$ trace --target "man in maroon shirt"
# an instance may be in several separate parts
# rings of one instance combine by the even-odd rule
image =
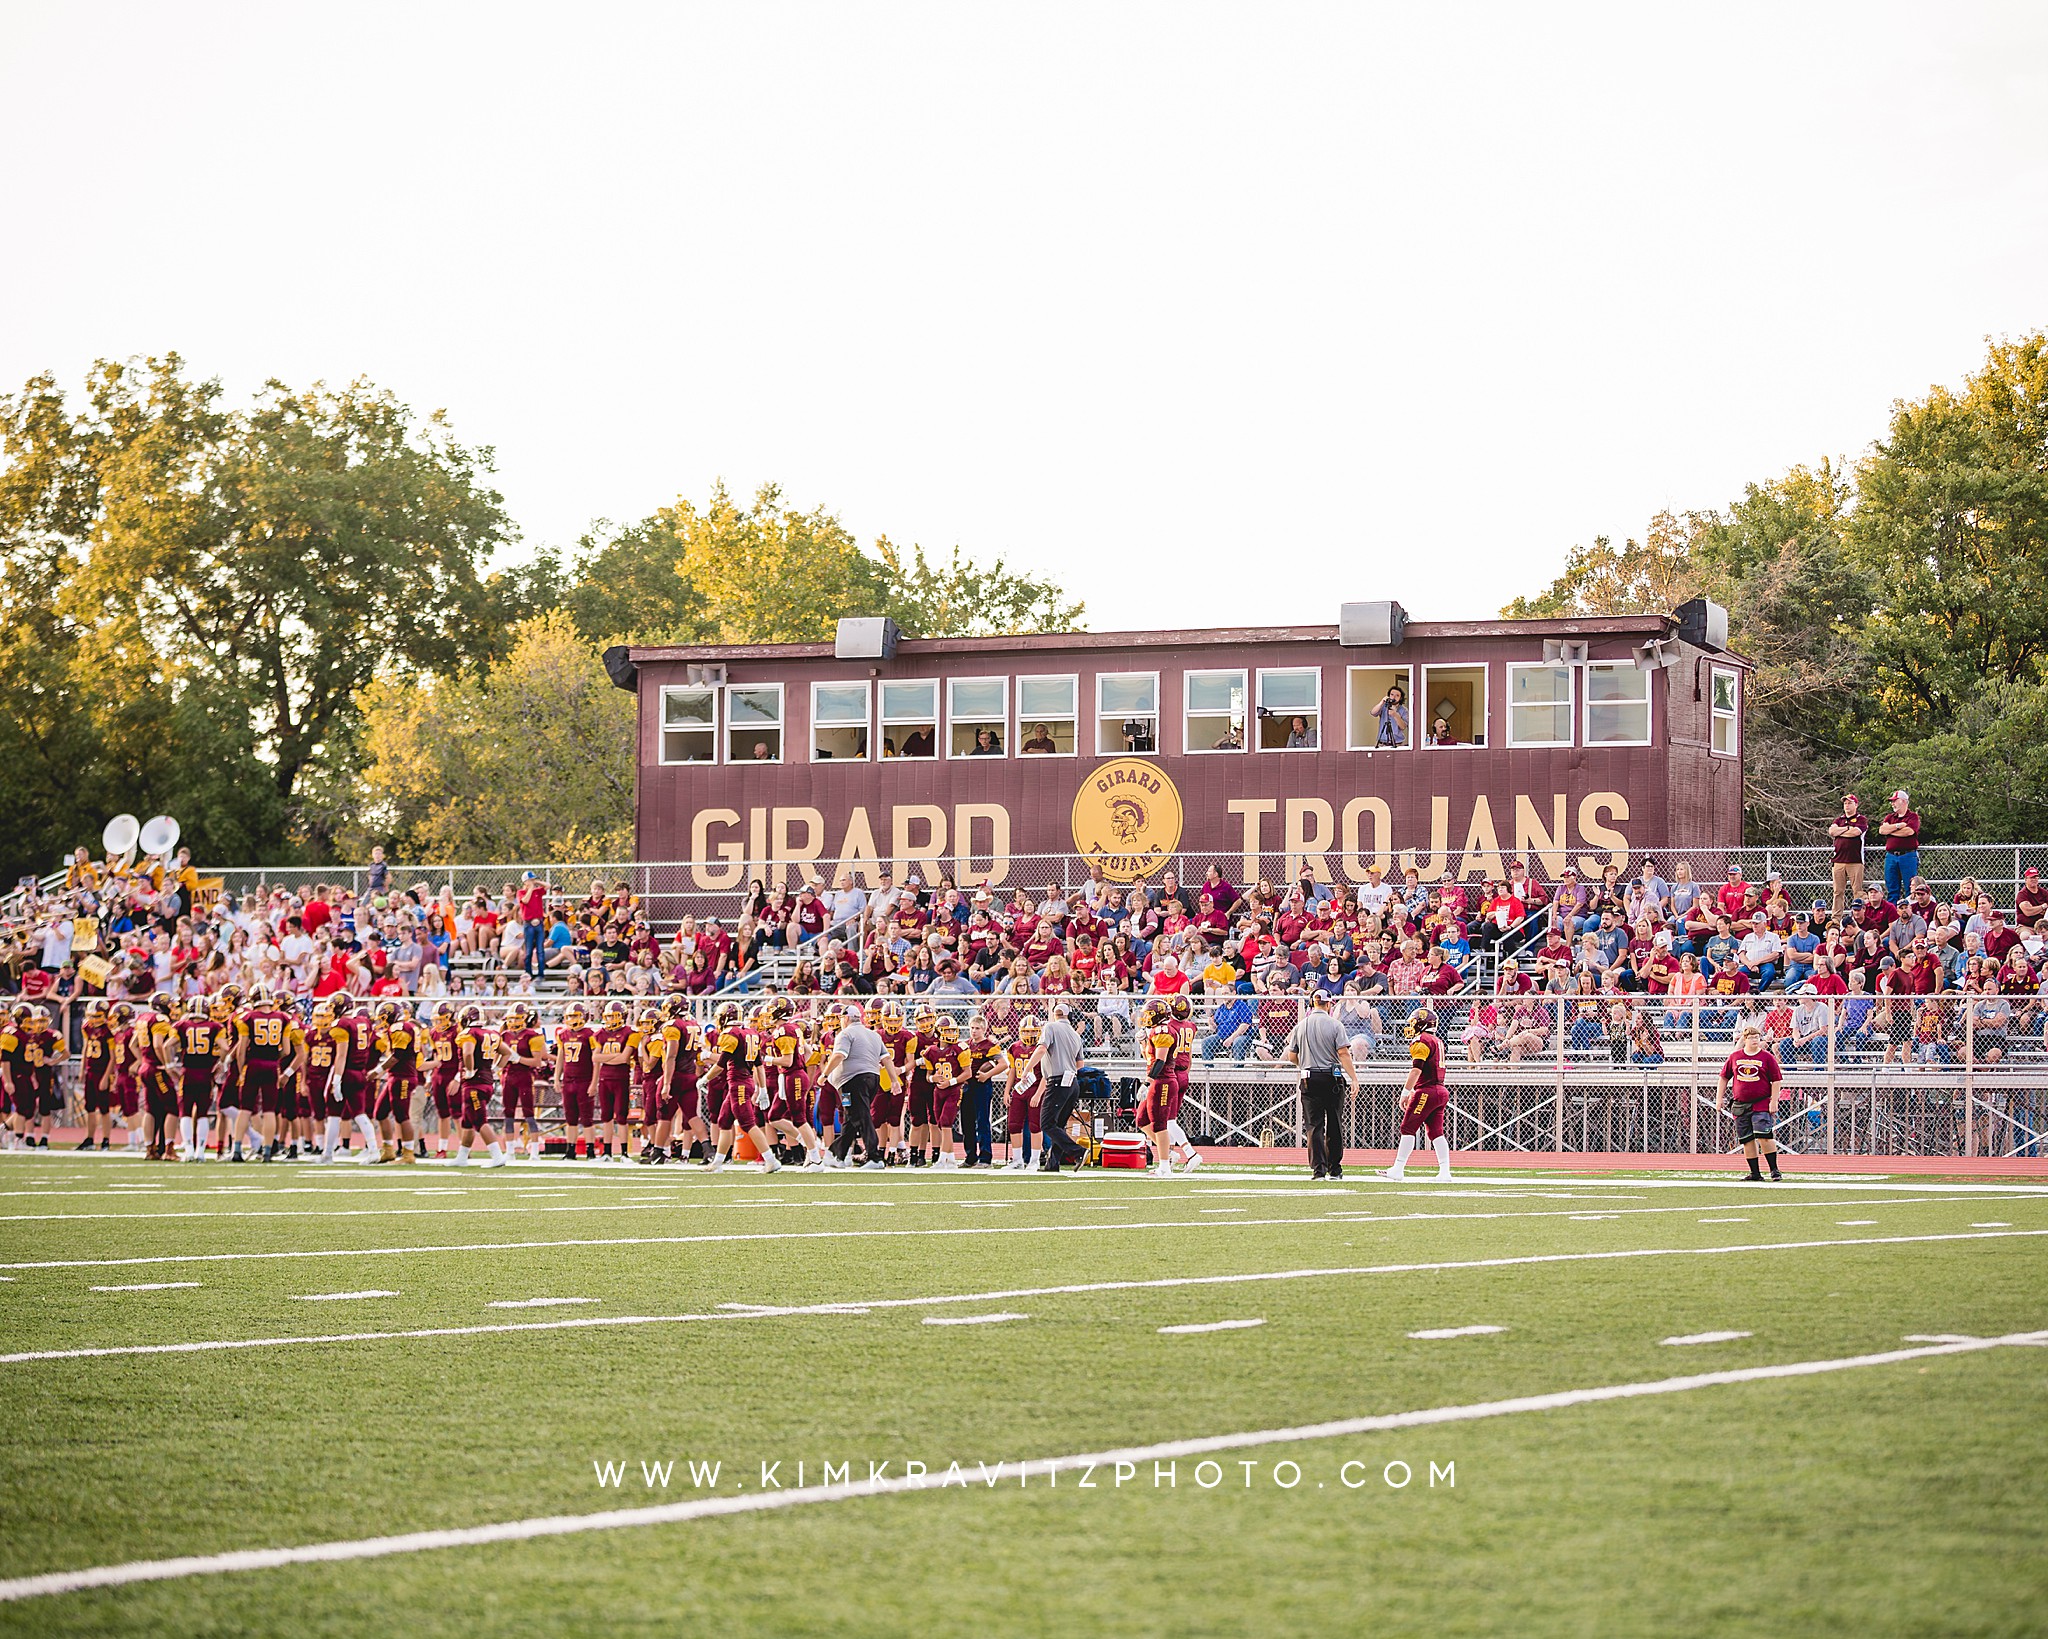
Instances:
[[[1743,1026],[1737,1050],[1728,1057],[1720,1071],[1716,1104],[1725,1113],[1733,1096],[1736,1134],[1748,1164],[1748,1179],[1760,1182],[1759,1157],[1768,1164],[1772,1181],[1781,1179],[1775,1139],[1773,1109],[1783,1082],[1783,1072],[1776,1055],[1762,1046],[1762,1030],[1754,1023]]]
[[[2048,888],[2043,887],[2038,869],[2030,867],[2025,872],[2016,897],[2016,921],[2021,928],[2032,929],[2041,925],[2048,912]]]
[[[1995,906],[1989,912],[1990,927],[1982,934],[1982,945],[1986,954],[2002,964],[2010,952],[2023,943],[2021,936],[2007,924],[2003,910]]]
[[[1833,913],[1838,917],[1844,916],[1849,903],[1862,892],[1865,842],[1870,823],[1868,816],[1861,813],[1859,799],[1854,792],[1843,795],[1842,811],[1828,827],[1833,853]]]

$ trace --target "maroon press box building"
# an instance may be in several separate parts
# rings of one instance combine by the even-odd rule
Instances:
[[[1411,622],[1397,603],[1345,604],[1339,625],[903,640],[886,620],[842,620],[836,643],[633,647],[606,654],[613,680],[638,691],[637,854],[641,862],[692,861],[694,888],[734,888],[769,861],[838,860],[922,862],[963,882],[1024,880],[1015,856],[1084,854],[1124,882],[1218,863],[1239,881],[1308,867],[1334,880],[1365,881],[1368,866],[1416,866],[1425,879],[1498,875],[1508,855],[1590,871],[1642,849],[1738,845],[1743,820],[1742,715],[1750,664],[1727,649],[1726,612],[1701,599],[1670,616]]]

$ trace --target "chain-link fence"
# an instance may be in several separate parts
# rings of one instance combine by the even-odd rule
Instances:
[[[1450,1096],[1448,1131],[1454,1150],[1723,1155],[1735,1147],[1733,1118],[1719,1103],[1721,1068],[1751,1023],[1785,1071],[1777,1118],[1781,1146],[1810,1154],[2033,1158],[2048,1153],[2048,1059],[2040,995],[1661,996],[1524,994],[1470,997],[1336,997],[1333,1012],[1348,1039],[1358,1085],[1345,1107],[1347,1145],[1387,1149],[1410,1060],[1403,1025],[1421,1008],[1445,1044]],[[1295,1069],[1284,1057],[1305,1003],[1299,996],[1231,996],[1193,1001],[1196,1028],[1181,1123],[1200,1144],[1290,1148],[1305,1143]],[[1147,1073],[1138,1033],[1145,997],[1000,994],[892,998],[913,1022],[922,1010],[954,1014],[965,1033],[1012,1041],[1025,1018],[1045,1022],[1064,1006],[1102,1080],[1089,1107],[1111,1127],[1128,1126]],[[490,1023],[516,1003],[553,1032],[571,998],[414,998],[402,1003],[425,1020],[442,1001],[478,1006]],[[75,1112],[79,1013],[71,1004],[50,1004],[67,1057],[58,1091]],[[809,1024],[827,1007],[870,998],[791,997],[798,1018]],[[585,999],[592,1014],[616,999],[638,1018],[650,998]],[[542,1085],[541,1124],[559,1125],[559,1104]],[[702,997],[686,1005],[707,1023],[719,1003]]]
[[[886,867],[898,883],[915,874],[925,887],[989,888],[1001,898],[1016,891],[1078,890],[1090,879],[1090,856],[1070,853],[996,856],[914,856],[898,860],[808,858],[752,861],[738,856],[707,861],[397,865],[387,868],[391,891],[417,888],[467,901],[479,890],[494,898],[517,888],[527,871],[534,871],[557,895],[574,898],[626,888],[657,925],[672,925],[685,915],[730,917],[756,886],[773,893],[807,882],[828,888],[843,874],[858,886],[872,890]],[[1834,880],[1831,848],[1819,847],[1664,848],[1593,853],[1444,852],[1405,850],[1380,854],[1177,854],[1142,884],[1156,888],[1170,870],[1189,890],[1198,890],[1212,866],[1233,886],[1297,881],[1305,868],[1321,882],[1365,885],[1374,866],[1392,883],[1414,870],[1422,882],[1482,885],[1521,863],[1541,882],[1553,885],[1567,868],[1595,880],[1612,865],[1626,881],[1647,863],[1668,882],[1683,864],[1697,883],[1719,884],[1733,863],[1754,883],[1779,875],[1796,898],[1829,898]],[[2008,901],[2029,865],[2048,874],[2048,843],[1929,845],[1918,851],[1920,872],[1938,892],[1951,893],[1967,879]],[[329,883],[363,897],[370,892],[368,867],[240,867],[214,872],[232,895]],[[1864,879],[1883,885],[1882,855],[1873,850]]]

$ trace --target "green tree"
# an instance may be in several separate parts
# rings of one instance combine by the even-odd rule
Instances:
[[[351,812],[334,816],[338,839],[353,854],[382,841],[400,857],[421,860],[612,860],[631,856],[634,794],[635,699],[614,687],[566,612],[557,611],[521,622],[512,632],[508,654],[488,671],[414,680],[378,679],[361,693],[360,770]]]
[[[1937,385],[1923,400],[1895,404],[1888,434],[1859,469],[1857,505],[1848,534],[1849,549],[1880,590],[1867,633],[1886,725],[1901,739],[1957,731],[1970,706],[1989,690],[2041,680],[2048,647],[2048,334],[1991,345],[1985,366],[1957,391]]]
[[[718,485],[704,506],[682,499],[632,526],[599,525],[581,541],[562,601],[587,639],[595,644],[620,637],[635,642],[771,642],[828,640],[842,616],[871,614],[892,616],[908,636],[985,635],[1072,627],[1086,612],[1054,584],[1015,572],[1001,558],[984,567],[955,549],[941,561],[881,537],[868,550],[824,507],[801,512],[784,504],[779,486],[766,483],[745,506]]]

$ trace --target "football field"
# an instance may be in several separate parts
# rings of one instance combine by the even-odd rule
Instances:
[[[1777,1186],[1720,1174],[1463,1174],[1451,1184],[1210,1166],[1192,1175],[730,1172],[540,1161],[503,1168],[171,1165],[52,1152],[0,1157],[0,1633],[643,1634],[2039,1634],[2048,1619],[2048,1184],[1790,1174]]]

